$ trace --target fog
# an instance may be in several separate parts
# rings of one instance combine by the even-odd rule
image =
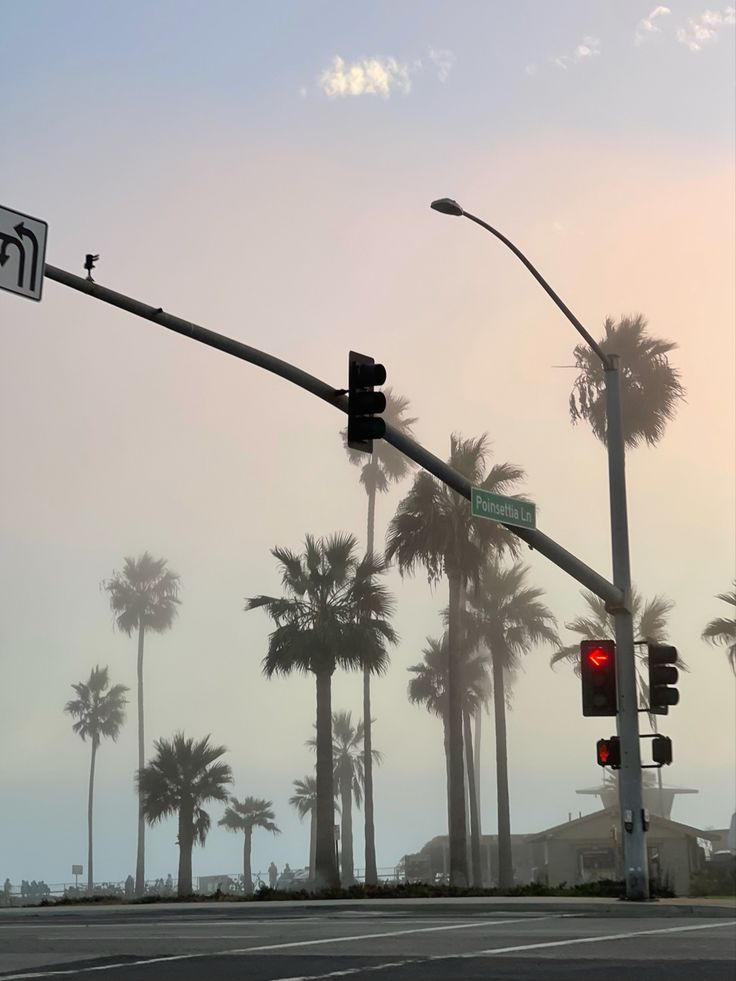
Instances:
[[[717,598],[734,576],[734,301],[733,28],[706,52],[663,46],[645,54],[630,40],[645,7],[631,2],[625,26],[597,14],[611,41],[593,64],[526,74],[525,15],[503,15],[515,64],[494,37],[489,64],[445,6],[427,5],[416,27],[381,7],[348,30],[334,5],[321,8],[300,42],[298,23],[279,27],[274,16],[223,3],[219,28],[189,7],[179,23],[164,3],[153,18],[174,40],[146,39],[141,8],[95,11],[83,31],[75,16],[55,40],[51,8],[23,87],[14,82],[4,112],[1,202],[49,222],[48,262],[81,274],[85,252],[100,253],[95,280],[292,362],[339,388],[347,384],[347,350],[365,351],[387,366],[389,386],[410,400],[418,441],[445,459],[453,432],[491,438],[491,462],[512,461],[527,470],[523,491],[537,506],[537,526],[608,578],[611,574],[606,453],[585,424],[569,424],[573,330],[512,254],[470,223],[430,212],[429,201],[447,193],[504,231],[528,254],[596,338],[606,317],[642,312],[654,333],[678,344],[671,357],[688,392],[662,442],[627,454],[633,580],[646,599],[660,593],[674,602],[668,634],[691,668],[680,680],[681,702],[661,724],[675,746],[664,783],[699,790],[674,802],[673,819],[701,828],[726,828],[735,806],[734,680],[724,652],[700,640],[706,622],[728,611]],[[261,611],[244,612],[245,597],[281,591],[273,546],[301,549],[306,534],[352,533],[365,543],[366,495],[342,447],[340,412],[272,375],[46,280],[40,304],[0,293],[0,783],[2,794],[0,877],[70,881],[71,863],[86,863],[86,800],[90,748],[73,733],[63,706],[96,663],[132,690],[121,737],[99,747],[95,793],[95,879],[119,881],[135,870],[136,642],[115,628],[102,581],[147,549],[181,576],[180,608],[171,630],[145,639],[146,749],[178,730],[226,745],[236,795],[271,799],[282,835],[254,834],[252,868],[308,864],[309,828],[288,804],[293,780],[313,772],[314,681],[305,677],[264,679],[261,668],[272,626]],[[406,700],[407,668],[418,661],[427,636],[440,636],[448,582],[430,588],[423,571],[405,579],[392,567],[386,581],[396,600],[391,667],[373,686],[374,745],[384,756],[374,774],[378,866],[389,867],[447,828],[442,723]],[[581,718],[579,681],[540,647],[526,657],[508,716],[512,831],[533,833],[599,807],[574,791],[600,781],[594,741],[611,734],[613,721]],[[329,99],[314,81],[334,53],[412,52],[443,33],[456,61],[446,82],[417,76],[409,93]],[[583,612],[579,585],[526,547],[522,554],[570,644],[576,637],[561,625]],[[194,855],[194,875],[241,870],[242,843],[216,825],[224,805],[211,804],[212,831]],[[147,879],[177,873],[176,820],[147,830]],[[492,718],[485,716],[481,752],[483,831],[497,829]],[[338,671],[333,680],[333,707],[361,716],[361,676]],[[587,32],[585,4],[568,3],[549,43]],[[377,498],[376,541],[379,546],[410,478]],[[222,57],[206,54],[207,81],[183,62],[198,54],[197,29],[222,40]],[[31,30],[29,15],[15,12],[0,38],[0,53]],[[356,867],[363,867],[362,813],[354,819]],[[532,46],[543,50],[547,13],[540,11]],[[241,51],[226,33],[252,31]]]

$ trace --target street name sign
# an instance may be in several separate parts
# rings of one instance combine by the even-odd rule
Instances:
[[[48,227],[46,222],[0,205],[0,288],[37,301],[41,300],[44,272],[45,253]]]
[[[534,503],[514,498],[497,495],[480,488],[473,487],[471,493],[471,510],[472,516],[482,518],[504,524],[531,529],[536,528],[536,509]]]

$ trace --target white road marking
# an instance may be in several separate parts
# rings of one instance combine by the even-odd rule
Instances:
[[[369,934],[325,938],[207,952],[172,955],[87,967],[46,971],[42,970],[29,973],[19,973],[1,976],[0,981],[16,981],[75,975],[87,973],[108,971],[128,967],[137,967],[159,963],[198,959],[206,957],[231,956],[291,948],[350,942],[423,933],[467,929],[475,929],[486,926],[492,926],[561,918],[561,915],[543,915],[509,919],[482,921]]]
[[[282,977],[273,981],[328,981],[333,978],[345,977],[361,973],[373,973],[389,969],[418,964],[424,964],[443,960],[470,959],[485,956],[585,943],[601,942],[655,934],[662,934],[715,928],[736,925],[736,920],[728,922],[658,929],[582,938],[492,949],[468,953],[439,955],[424,958],[420,957],[409,958],[399,961],[368,966],[356,967],[315,975],[306,975]]]
[[[584,943],[593,943],[626,939],[635,937],[710,929],[721,927],[736,926],[736,920],[723,922],[676,927],[653,929],[564,940],[489,949],[477,952],[477,954],[460,956],[486,956],[504,953],[513,953],[546,948],[551,948]]]

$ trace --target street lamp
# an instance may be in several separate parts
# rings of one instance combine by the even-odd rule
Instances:
[[[523,253],[503,234],[481,219],[467,212],[454,199],[443,198],[432,201],[431,208],[443,214],[465,217],[491,233],[515,254],[576,329],[603,364],[606,390],[606,442],[608,461],[613,580],[624,596],[624,603],[614,608],[607,604],[607,610],[614,615],[617,656],[618,732],[621,742],[621,767],[619,781],[619,797],[623,829],[624,862],[627,900],[645,900],[649,898],[648,866],[642,801],[641,768],[633,625],[631,609],[631,580],[625,471],[625,447],[622,421],[620,369],[617,354],[607,355]]]

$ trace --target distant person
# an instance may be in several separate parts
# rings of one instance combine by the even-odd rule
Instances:
[[[170,872],[167,876],[165,883],[165,891],[167,895],[173,894],[173,880]]]
[[[278,872],[277,867],[273,861],[269,865],[268,871],[269,879],[269,885],[271,889],[276,889],[277,882],[278,878]]]
[[[124,889],[125,897],[128,898],[132,898],[134,894],[134,881],[133,876],[129,874],[125,881]]]

